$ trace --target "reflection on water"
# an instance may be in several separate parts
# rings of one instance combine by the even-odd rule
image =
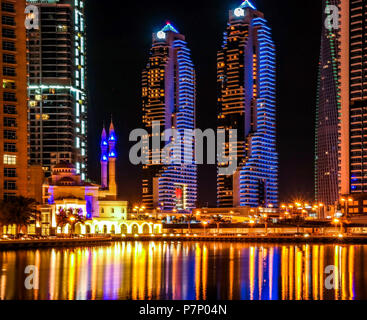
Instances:
[[[0,252],[0,299],[164,299],[271,299],[367,299],[367,274],[364,273],[367,254],[367,246],[354,245],[271,245],[229,243],[131,242],[122,242],[107,246],[61,249]],[[25,276],[24,270],[27,265],[36,265],[39,270],[39,290],[26,290],[24,284]],[[325,267],[329,265],[335,265],[335,290],[325,289]]]

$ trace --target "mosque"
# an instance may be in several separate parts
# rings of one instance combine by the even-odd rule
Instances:
[[[56,216],[60,209],[81,209],[82,213],[87,219],[85,224],[77,224],[75,227],[75,234],[144,234],[161,233],[162,227],[161,223],[153,220],[137,220],[131,219],[132,215],[128,213],[128,201],[117,200],[116,167],[116,161],[117,157],[116,146],[116,136],[114,126],[111,119],[108,135],[103,127],[101,138],[101,157],[100,161],[101,167],[101,185],[84,181],[81,178],[74,165],[67,163],[61,163],[53,167],[51,177],[46,180],[42,186],[42,205],[40,206],[41,216],[41,221],[34,228],[38,229],[37,231],[43,235],[66,234],[70,232],[70,224],[62,228],[58,226]],[[29,233],[35,233],[36,230],[29,230]]]

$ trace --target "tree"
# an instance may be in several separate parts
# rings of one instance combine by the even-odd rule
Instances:
[[[70,208],[66,210],[64,208],[60,208],[56,215],[56,222],[57,226],[63,228],[68,224],[70,224],[71,228],[71,233],[74,234],[76,224],[80,223],[81,224],[85,224],[86,218],[83,214],[83,213],[82,209],[78,208],[79,209],[74,209]]]
[[[188,214],[184,217],[187,219],[188,223],[188,230],[190,234],[191,232],[191,221],[195,219],[195,215],[191,213],[189,214]]]
[[[219,233],[220,224],[224,222],[224,219],[219,215],[216,215],[212,216],[212,219],[215,224],[216,222],[217,228],[217,233]]]
[[[62,229],[69,223],[68,219],[68,215],[65,209],[64,208],[60,208],[58,212],[56,212],[56,226],[61,228]]]
[[[85,224],[86,218],[87,217],[83,216],[83,212],[82,209],[78,208],[80,209],[73,209],[75,210],[69,209],[68,219],[69,218],[71,229],[72,234],[76,233],[75,232],[75,228],[76,224],[80,223],[81,224]]]
[[[37,209],[37,203],[35,199],[27,198],[22,196],[18,196],[10,199],[4,200],[0,203],[1,219],[1,225],[5,226],[12,225],[16,225],[16,234],[19,235],[21,231],[22,227],[26,227],[37,220],[39,217],[40,212]]]

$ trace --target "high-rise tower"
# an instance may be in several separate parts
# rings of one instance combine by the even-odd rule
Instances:
[[[365,0],[341,0],[340,11],[340,68],[339,72],[340,80],[340,94],[341,98],[339,159],[340,165],[340,194],[363,193],[367,193],[367,129],[366,125],[367,117],[367,34],[367,25],[365,22],[367,18],[367,4]]]
[[[339,62],[340,48],[340,29],[328,28],[324,22],[328,19],[325,9],[327,5],[340,7],[340,0],[323,0],[323,7],[322,30],[319,68],[317,105],[316,122],[316,138],[315,145],[316,149],[315,156],[315,195],[317,201],[326,205],[333,205],[337,202],[339,193],[338,182],[338,134],[339,112],[341,111],[340,88]]]
[[[1,41],[2,45],[0,49],[2,57],[1,62],[0,80],[2,84],[0,88],[0,139],[1,143],[0,150],[0,199],[5,199],[20,195],[27,196],[27,82],[26,57],[26,33],[24,25],[25,17],[25,0],[5,0],[1,2],[1,9],[2,19],[0,23],[2,31]]]
[[[84,11],[85,0],[46,0],[42,1],[28,0],[28,4],[37,5],[39,13],[39,29],[28,30],[28,49],[29,79],[28,92],[29,98],[30,164],[41,164],[46,174],[50,175],[52,166],[62,161],[75,163],[77,173],[81,175],[82,180],[86,179],[87,169],[87,109],[86,64],[86,29]]]
[[[350,201],[356,200],[356,203],[349,203],[349,213],[367,213],[367,206],[365,202],[367,198],[367,130],[366,124],[367,116],[367,75],[366,71],[367,63],[367,26],[365,22],[367,18],[367,2],[363,0],[324,0],[322,9],[333,14],[338,9],[336,16],[340,19],[335,27],[332,23],[324,28],[321,49],[318,107],[317,114],[316,149],[316,197],[318,201],[333,205],[346,196],[351,196]],[[363,199],[363,208],[351,208]],[[326,15],[321,23],[325,24]],[[336,167],[338,171],[337,177],[335,173]],[[338,149],[334,150],[337,142]]]
[[[151,138],[155,126],[162,134],[165,129],[176,129],[182,136],[185,129],[191,130],[195,129],[196,85],[195,72],[190,52],[184,37],[168,22],[165,27],[158,32],[153,34],[153,44],[149,55],[149,59],[142,75],[142,89],[143,123]],[[183,154],[192,156],[192,161],[178,161],[173,164],[163,163],[160,150],[149,150],[149,164],[143,165],[143,202],[146,208],[151,210],[159,208],[163,210],[170,210],[175,209],[188,211],[195,207],[197,195],[197,175],[195,162],[193,158],[194,148],[193,139],[189,138],[181,141],[180,149]],[[179,142],[171,140],[160,143],[161,148],[168,144]]]
[[[217,201],[219,207],[258,206],[278,205],[278,185],[277,181],[278,169],[278,159],[276,149],[276,89],[275,76],[276,72],[275,57],[276,53],[270,28],[262,13],[256,9],[252,2],[246,0],[239,7],[229,11],[229,21],[224,36],[222,48],[218,53],[217,63],[218,103],[218,129],[225,129],[228,134],[230,129],[237,129],[238,138],[237,149],[238,167],[233,175],[217,175]],[[226,150],[226,154],[234,153],[228,144]],[[219,162],[218,167],[224,164]]]

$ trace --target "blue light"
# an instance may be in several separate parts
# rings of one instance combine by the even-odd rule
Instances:
[[[114,135],[111,134],[109,138],[110,141],[115,141],[115,139]]]
[[[116,153],[113,151],[112,150],[109,154],[110,159],[111,158],[115,158],[116,157]]]
[[[179,33],[178,30],[173,27],[170,22],[167,22],[166,26],[164,28],[163,27],[161,31],[166,32],[171,31],[175,33]]]
[[[107,161],[107,158],[104,154],[102,158],[103,161]]]
[[[250,8],[254,10],[257,10],[255,6],[248,0],[246,0],[241,4],[240,8]]]
[[[106,140],[103,140],[102,144],[105,146],[109,145],[108,144]]]

